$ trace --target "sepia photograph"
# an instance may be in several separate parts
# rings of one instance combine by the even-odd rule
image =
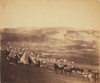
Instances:
[[[0,0],[0,83],[100,83],[100,0]]]

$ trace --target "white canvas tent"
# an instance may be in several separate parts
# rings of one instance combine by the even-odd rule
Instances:
[[[20,62],[22,62],[24,64],[29,64],[29,58],[32,62],[32,63],[36,64],[37,63],[34,59],[32,55],[31,57],[31,52],[27,51],[26,50],[20,60]]]
[[[8,56],[14,58],[15,58],[15,54],[16,52],[13,48]]]

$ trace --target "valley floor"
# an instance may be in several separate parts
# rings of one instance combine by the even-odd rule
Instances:
[[[55,74],[53,70],[52,71],[47,69],[38,68],[33,66],[24,65],[20,64],[9,64],[9,62],[4,60],[4,62],[2,59],[1,64],[1,83],[99,83],[98,81],[96,82],[93,81],[91,82],[86,79],[87,80],[83,80],[81,76],[79,74],[75,74],[73,71],[72,77],[71,75],[70,77],[68,73],[65,77],[65,75],[61,75],[59,72],[59,74]]]

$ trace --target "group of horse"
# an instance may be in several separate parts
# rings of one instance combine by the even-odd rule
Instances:
[[[64,73],[66,76],[66,72],[67,74],[68,72],[71,77],[73,71],[74,72],[77,74],[78,74],[78,71],[80,73],[83,79],[87,79],[86,78],[90,80],[90,81],[94,80],[97,81],[95,80],[100,80],[99,75],[100,75],[99,71],[94,71],[90,69],[86,69],[75,67],[71,66],[73,67],[69,67],[66,63],[66,65],[60,65],[60,66],[56,63],[54,63],[54,70],[57,75],[59,72],[59,70],[62,75]]]
[[[66,72],[69,72],[70,76],[71,75],[73,71],[77,73],[78,71],[82,73],[81,74],[85,71],[84,70],[80,68],[73,67],[69,67],[66,63],[66,65],[60,65],[59,67],[59,65],[55,63],[54,65],[54,69],[56,74],[59,72],[57,71],[61,71],[61,74],[63,74],[63,70],[66,76]],[[90,71],[90,70],[89,69],[89,71]]]

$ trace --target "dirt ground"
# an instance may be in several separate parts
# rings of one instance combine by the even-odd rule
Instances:
[[[61,73],[55,74],[56,73],[52,70],[44,69],[43,68],[39,68],[32,66],[25,65],[21,64],[9,64],[9,62],[5,59],[1,57],[2,58],[1,61],[1,83],[99,83],[99,81],[95,82],[95,81],[90,82],[90,81],[87,80],[89,79],[84,79],[86,80],[82,79],[82,78],[80,74],[76,74],[75,72],[72,73],[72,77],[71,75],[70,77],[68,72],[66,76],[64,75],[59,74]]]

